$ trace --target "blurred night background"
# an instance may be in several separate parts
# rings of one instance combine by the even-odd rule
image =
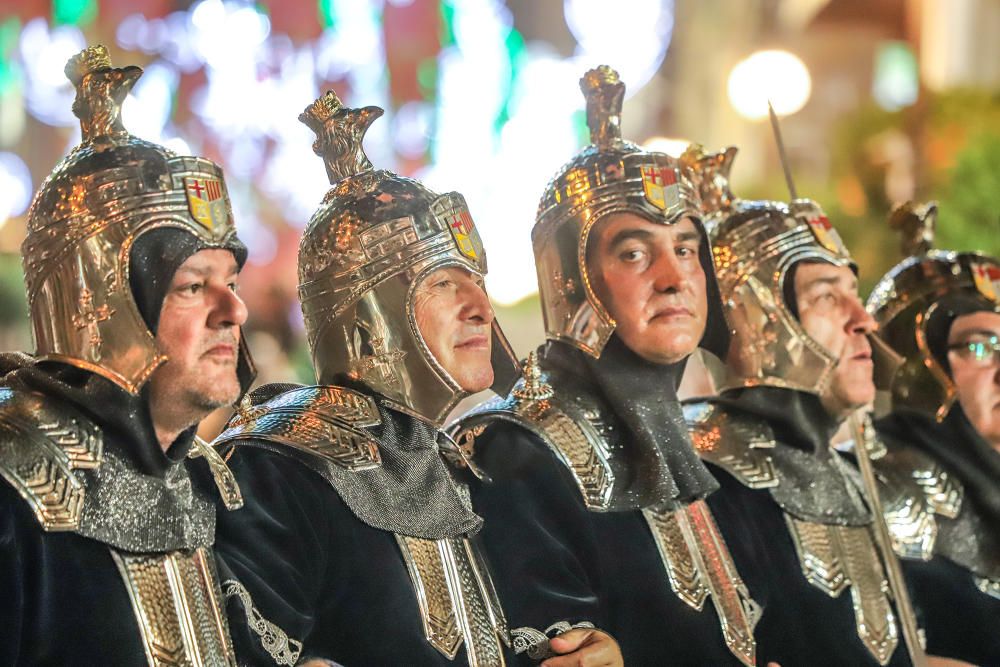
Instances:
[[[1000,0],[339,0],[0,0],[0,349],[32,349],[19,255],[30,198],[51,169],[79,140],[79,126],[70,109],[74,91],[62,71],[67,59],[87,44],[106,43],[115,65],[139,64],[146,69],[125,106],[125,123],[132,133],[180,152],[207,156],[224,166],[238,226],[251,251],[240,289],[251,313],[247,331],[264,381],[312,381],[296,295],[296,257],[300,232],[328,188],[322,161],[311,152],[312,134],[296,117],[318,94],[333,88],[349,106],[379,105],[387,111],[367,135],[366,151],[375,165],[419,178],[438,191],[457,190],[465,194],[490,256],[488,287],[514,349],[523,356],[543,339],[529,236],[537,201],[547,181],[588,139],[578,78],[598,63],[616,67],[628,87],[622,123],[626,138],[676,155],[691,141],[713,150],[732,144],[740,148],[731,180],[741,198],[788,198],[765,111],[769,97],[777,107],[799,194],[820,201],[859,261],[864,291],[899,259],[898,243],[885,222],[892,204],[912,199],[939,201],[938,247],[1000,253]]]

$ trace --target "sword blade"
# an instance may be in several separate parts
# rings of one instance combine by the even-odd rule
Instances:
[[[782,137],[778,117],[769,99],[768,104],[770,121],[785,179],[792,200],[798,199],[796,189],[793,181],[789,163]]]

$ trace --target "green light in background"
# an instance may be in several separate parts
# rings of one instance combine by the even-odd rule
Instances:
[[[334,28],[337,23],[337,19],[336,0],[318,0],[317,7],[320,22],[324,29]]]
[[[440,4],[440,11],[444,27],[442,33],[441,46],[443,47],[456,44],[456,40],[454,26],[455,9],[453,3],[449,0],[443,0]]]
[[[436,96],[438,75],[438,64],[436,58],[426,58],[419,63],[417,69],[417,80],[422,99],[430,101],[434,100]]]
[[[90,25],[98,15],[98,0],[53,0],[52,6],[53,10],[53,22],[57,25],[70,24],[80,26]]]
[[[510,118],[510,107],[517,80],[524,65],[525,53],[525,44],[523,38],[517,30],[512,28],[506,37],[504,44],[510,68],[510,78],[507,84],[503,103],[494,123],[494,129],[498,137],[503,126]]]
[[[19,73],[13,57],[13,52],[16,47],[21,27],[18,17],[12,17],[0,23],[0,97],[17,85]]]
[[[905,42],[891,41],[880,45],[876,52],[873,79],[873,96],[878,104],[886,110],[893,111],[915,103],[919,92],[919,78],[917,61],[910,47]]]

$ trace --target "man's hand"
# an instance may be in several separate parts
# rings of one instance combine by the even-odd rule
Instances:
[[[579,628],[570,630],[550,640],[550,647],[557,655],[542,662],[541,667],[623,667],[623,658],[617,642],[609,635],[596,629],[586,628]]]

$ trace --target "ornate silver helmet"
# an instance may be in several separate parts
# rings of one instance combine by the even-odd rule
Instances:
[[[437,361],[422,338],[414,317],[414,291],[422,278],[441,267],[457,266],[481,276],[486,275],[486,255],[463,196],[457,193],[436,194],[417,181],[385,170],[375,170],[362,150],[362,138],[371,123],[384,112],[379,107],[345,108],[331,90],[308,107],[298,118],[317,134],[313,150],[323,158],[332,186],[304,232],[299,251],[299,292],[317,379],[322,383],[349,380],[362,383],[400,408],[440,426],[452,408],[467,394]],[[492,325],[493,391],[505,396],[520,375],[519,364],[495,318]]]
[[[701,218],[698,195],[681,163],[666,154],[648,151],[621,138],[620,119],[625,85],[614,70],[604,65],[587,72],[579,83],[586,99],[587,119],[592,143],[561,168],[547,186],[540,202],[532,235],[546,335],[549,339],[566,342],[597,358],[617,325],[593,291],[586,266],[587,243],[593,225],[611,213],[632,212],[656,223],[673,224],[688,215],[698,222]]]
[[[890,217],[890,225],[902,233],[902,251],[907,257],[888,272],[877,284],[868,299],[867,309],[879,325],[878,336],[903,359],[895,372],[881,388],[891,392],[893,408],[904,407],[924,412],[940,421],[946,417],[956,398],[956,388],[945,363],[944,348],[951,322],[959,311],[970,312],[977,310],[1000,312],[1000,260],[974,252],[957,252],[932,249],[937,206],[934,202],[921,205],[908,202],[894,209]]]
[[[708,216],[712,251],[723,301],[734,335],[728,361],[729,373],[726,388],[766,385],[788,388],[817,394],[823,391],[838,360],[805,332],[795,313],[794,305],[786,302],[786,280],[790,278],[790,269],[800,261],[819,261],[841,266],[854,266],[853,259],[819,205],[809,199],[797,199],[788,204],[778,202],[736,200],[729,191],[728,172],[735,149],[730,149],[718,154],[705,154],[697,149],[686,158],[701,165],[695,176],[704,198],[719,201],[724,207]]]
[[[738,150],[735,146],[731,146],[717,152],[707,152],[700,144],[691,144],[680,157],[680,161],[686,168],[699,194],[705,229],[710,232],[714,225],[731,213],[738,200],[732,192],[729,181],[729,177],[733,162]]]
[[[81,122],[82,142],[56,166],[37,192],[28,214],[27,231],[22,250],[26,287],[38,359],[64,362],[97,373],[136,394],[158,365],[166,360],[138,308],[129,283],[129,252],[138,238],[152,229],[173,228],[197,237],[200,246],[246,250],[237,237],[221,167],[204,158],[176,155],[163,147],[134,137],[122,126],[121,105],[142,71],[140,67],[113,68],[105,46],[93,46],[72,57],[64,70],[78,91],[72,109]],[[243,388],[252,380],[253,366],[241,336],[240,365]]]

